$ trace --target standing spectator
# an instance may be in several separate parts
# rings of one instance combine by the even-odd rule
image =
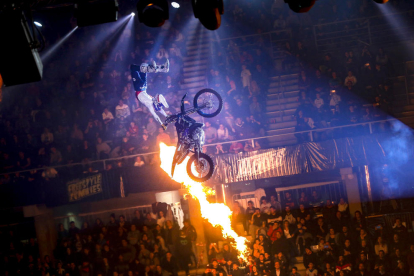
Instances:
[[[250,94],[251,78],[252,75],[249,69],[248,70],[246,65],[242,65],[242,67],[241,76],[244,93],[244,95],[248,95]]]
[[[191,263],[190,257],[192,254],[191,243],[185,233],[185,231],[180,231],[180,235],[178,239],[177,245],[177,250],[180,262],[181,269],[185,270],[186,275],[189,275],[189,267],[190,261]]]
[[[250,220],[249,221],[249,233],[254,239],[257,235],[257,232],[266,220],[266,218],[260,213],[260,209],[259,208],[255,208],[255,212],[252,215]]]

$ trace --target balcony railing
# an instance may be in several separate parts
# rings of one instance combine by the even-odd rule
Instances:
[[[393,118],[383,120],[369,121],[361,123],[341,125],[332,127],[318,128],[302,131],[297,131],[288,133],[273,135],[269,135],[257,137],[251,137],[243,139],[204,144],[204,147],[210,148],[210,149],[218,145],[229,145],[236,142],[243,143],[243,142],[252,143],[253,147],[255,141],[270,141],[275,138],[281,138],[294,135],[301,135],[307,137],[304,141],[314,142],[326,140],[334,138],[340,138],[349,136],[349,132],[346,130],[355,130],[355,128],[359,128],[361,130],[350,135],[356,136],[361,135],[376,134],[385,132],[392,122],[398,121],[398,119]],[[133,159],[139,156],[146,160],[152,159],[154,155],[159,155],[159,151],[129,155],[120,157],[97,160],[86,162],[66,164],[64,165],[52,166],[15,171],[4,172],[0,174],[0,176],[26,173],[36,170],[40,170],[40,171],[53,169],[57,170],[65,168],[72,168],[76,166],[89,167],[94,165],[94,168],[105,168],[107,163],[115,163],[118,161],[129,159]],[[315,138],[315,134],[327,132],[332,133],[326,139],[320,138]],[[261,148],[271,148],[271,146],[264,146]],[[407,119],[414,119],[414,117],[407,117]],[[283,141],[285,140],[281,139],[279,140]]]

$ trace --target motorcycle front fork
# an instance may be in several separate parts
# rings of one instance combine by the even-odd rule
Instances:
[[[198,165],[199,158],[200,154],[201,151],[202,153],[202,146],[200,144],[196,143],[195,147],[194,145],[194,150],[196,157],[196,165]]]

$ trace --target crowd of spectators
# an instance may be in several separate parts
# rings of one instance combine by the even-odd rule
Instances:
[[[377,52],[373,54],[366,45],[360,53],[355,54],[351,51],[344,52],[344,57],[336,57],[326,54],[322,60],[316,62],[307,70],[302,70],[299,76],[299,89],[298,106],[294,115],[297,121],[296,131],[304,131],[319,128],[340,126],[387,119],[387,114],[392,113],[393,83],[389,79],[393,74],[393,69],[391,61],[383,49],[379,48]],[[345,135],[357,135],[369,131],[368,128],[354,128],[345,130]],[[340,135],[343,129],[336,129],[333,134],[329,132],[321,133],[316,132],[313,138],[318,139],[322,135],[330,137]],[[297,134],[299,140],[310,140],[302,134]],[[306,58],[295,61],[288,61],[293,63],[306,62]],[[385,126],[377,125],[378,129]],[[294,56],[296,51],[292,51]],[[296,52],[296,56],[301,55]]]
[[[389,229],[382,222],[370,229],[362,213],[357,210],[351,218],[348,204],[343,197],[337,203],[320,195],[315,189],[310,196],[302,192],[299,199],[295,199],[290,192],[284,192],[282,201],[277,201],[276,196],[262,197],[259,206],[254,206],[251,200],[245,209],[237,201],[233,204],[232,226],[239,235],[250,236],[246,260],[239,258],[237,253],[227,241],[211,240],[207,245],[208,264],[203,276],[254,276],[274,275],[307,276],[409,276],[414,272],[414,244],[403,220],[397,217]],[[93,222],[84,221],[81,226],[72,221],[67,230],[62,223],[57,226],[57,246],[52,256],[40,256],[38,245],[32,237],[24,244],[11,230],[2,241],[2,256],[1,269],[2,275],[10,275],[119,276],[143,275],[148,276],[166,276],[189,275],[190,270],[198,267],[199,257],[196,247],[197,231],[186,219],[181,230],[169,207],[161,204],[152,212],[146,214],[136,210],[131,221],[127,221],[123,215],[116,217],[113,213],[106,224],[99,217]],[[302,261],[306,271],[297,268]],[[298,256],[303,258],[297,261]]]
[[[183,68],[185,52],[185,20],[191,13],[187,6],[186,13],[178,13],[160,29],[158,35],[166,37],[162,44],[157,43],[155,32],[136,24],[134,34],[128,27],[110,38],[102,38],[104,26],[77,30],[59,50],[63,52],[45,64],[44,81],[15,88],[3,89],[0,146],[0,169],[2,173],[111,158],[155,151],[160,141],[173,145],[177,135],[173,127],[169,127],[166,132],[159,127],[150,114],[135,98],[128,68],[130,63],[148,62],[152,60],[162,64],[168,57],[171,63],[171,71],[166,74],[150,74],[148,88],[150,94],[163,93],[171,107],[167,112],[174,113],[178,108],[182,94]],[[316,60],[311,46],[297,39],[300,33],[293,37],[286,37],[288,42],[278,47],[283,54],[281,69],[276,68],[265,42],[256,36],[223,41],[215,45],[206,74],[206,85],[220,92],[224,99],[224,110],[218,117],[206,123],[206,142],[211,143],[230,142],[264,135],[268,124],[275,122],[266,118],[266,92],[270,83],[270,76],[300,71],[299,84],[300,94],[298,98],[299,106],[294,115],[297,121],[296,131],[310,130],[315,128],[362,122],[384,118],[382,111],[389,111],[393,86],[386,80],[393,68],[386,53],[381,48],[374,54],[366,45],[361,53],[346,51],[343,57],[326,54],[321,61]],[[232,35],[237,35],[237,24],[245,23],[248,16],[243,10],[260,9],[257,15],[261,18],[278,17],[273,25],[284,29],[294,24],[301,30],[307,29],[302,21],[315,14],[302,15],[300,21],[284,4],[282,9],[276,8],[284,1],[264,2],[257,6],[248,1],[242,4],[227,3],[233,16],[221,28],[225,30],[234,23]],[[206,150],[214,154],[256,150],[262,148],[266,141],[251,141],[210,147]],[[356,1],[348,0],[345,8],[338,17],[320,17],[318,22],[328,22],[347,18],[346,14],[355,8]],[[313,9],[316,13],[326,8],[326,4],[318,2]],[[297,134],[299,142],[309,140],[308,134]],[[361,6],[372,11],[372,5],[363,0]],[[283,23],[285,14],[289,12],[289,23]],[[139,165],[148,160],[132,160]],[[332,133],[317,134],[315,139]],[[371,106],[362,105],[367,100]],[[114,37],[120,41],[113,44]],[[409,4],[403,1],[400,6]]]
[[[391,78],[395,76],[395,71],[390,57],[384,49],[365,46],[355,53],[352,49],[344,51],[343,56],[326,53],[320,57],[314,54],[313,47],[294,38],[287,39],[277,47],[281,53],[280,64],[268,63],[270,57],[267,53],[266,47],[255,42],[255,37],[229,40],[227,47],[217,45],[216,49],[217,55],[213,57],[212,69],[207,77],[210,85],[224,95],[226,102],[223,114],[225,120],[220,132],[216,129],[216,136],[225,137],[224,141],[250,138],[248,134],[243,134],[243,129],[248,133],[263,134],[269,124],[297,120],[295,131],[300,132],[320,128],[333,127],[387,119],[387,114],[392,113],[393,91],[393,82]],[[277,116],[266,117],[266,99],[270,81],[269,76],[286,76],[281,82],[280,94],[278,98],[281,104],[281,108]],[[352,131],[340,129],[334,131],[314,132],[313,140],[323,139],[352,134],[357,135],[367,133],[370,129],[353,127]],[[311,140],[308,133],[296,134],[299,142]],[[383,130],[386,124],[379,124],[375,126],[378,130]],[[206,140],[218,142],[220,141],[211,135]],[[235,127],[242,124],[242,130]],[[298,73],[298,80],[294,75]],[[296,99],[297,103],[290,101]],[[289,104],[293,106],[284,108]],[[250,111],[247,115],[245,110]]]
[[[148,90],[150,94],[163,93],[171,107],[170,113],[179,108],[185,40],[184,21],[177,12],[178,20],[161,28],[159,35],[165,38],[160,46],[154,33],[137,25],[135,34],[129,29],[123,30],[115,44],[109,37],[102,39],[105,26],[96,26],[96,33],[86,29],[77,31],[63,44],[58,56],[46,64],[44,81],[15,89],[4,89],[1,105],[0,166],[1,173],[69,164],[154,151],[160,141],[171,145],[176,137],[173,127],[163,131],[145,108],[135,99],[128,64],[152,61],[162,63],[169,57],[172,70],[167,74],[153,74],[149,76]],[[382,48],[374,51],[364,46],[359,54],[350,49],[341,56],[325,55],[320,61],[311,46],[302,42],[313,23],[326,23],[375,15],[378,11],[370,1],[318,1],[310,13],[299,16],[291,12],[282,0],[257,2],[228,1],[230,19],[226,18],[219,32],[233,36],[275,31],[279,39],[290,41],[277,46],[283,57],[280,69],[275,68],[263,38],[256,36],[230,40],[215,46],[206,75],[206,84],[220,92],[224,99],[223,112],[215,119],[205,123],[206,142],[220,144],[206,150],[212,153],[251,151],[262,148],[260,141],[236,142],[226,145],[219,143],[252,138],[264,134],[266,129],[265,102],[270,76],[300,72],[298,106],[294,116],[297,121],[296,131],[382,119],[392,100],[392,84],[386,80],[394,72],[389,58]],[[399,218],[391,231],[387,232],[382,224],[368,230],[363,216],[357,211],[351,219],[345,200],[335,204],[330,200],[323,200],[315,193],[308,199],[305,193],[296,202],[287,191],[281,204],[274,196],[255,207],[251,202],[245,210],[236,202],[233,208],[232,224],[240,233],[252,235],[251,254],[246,262],[237,258],[236,252],[226,243],[221,249],[215,242],[208,245],[209,264],[205,276],[246,275],[298,275],[294,263],[294,256],[303,256],[307,276],[366,276],[403,276],[414,271],[414,246],[407,243],[409,233]],[[114,275],[176,276],[181,269],[188,275],[189,263],[197,264],[194,247],[196,231],[187,221],[181,231],[165,211],[145,215],[138,212],[131,222],[112,216],[106,225],[99,220],[92,226],[85,222],[80,228],[72,222],[68,230],[59,225],[59,240],[54,256],[40,256],[36,241],[32,238],[25,246],[11,233],[2,243],[2,271],[4,275]],[[390,1],[393,6],[409,10],[412,1]],[[137,156],[130,165],[142,166],[147,160]],[[46,170],[42,176],[46,178],[57,174],[57,170]],[[294,29],[295,38],[282,31],[287,28]],[[308,141],[309,135],[298,135],[298,141]],[[10,181],[10,175],[1,176],[1,183]]]
[[[409,236],[409,232],[400,218],[395,219],[392,229],[387,229],[383,223],[378,223],[373,229],[369,227],[363,215],[358,210],[350,217],[348,202],[343,198],[336,203],[329,199],[325,199],[315,189],[310,196],[304,192],[300,193],[300,198],[295,199],[290,192],[285,192],[281,202],[277,201],[276,196],[262,197],[260,206],[254,206],[252,201],[248,201],[248,206],[244,209],[237,201],[233,206],[232,226],[240,233],[248,233],[252,236],[251,253],[247,263],[223,252],[219,253],[216,245],[210,245],[209,256],[211,263],[212,275],[223,273],[223,275],[310,275],[333,276],[360,275],[412,275],[414,267],[414,244]],[[302,256],[305,270],[298,274],[296,256]]]
[[[101,219],[97,218],[94,223],[83,222],[81,226],[72,221],[67,229],[60,223],[57,227],[57,246],[52,256],[40,256],[38,246],[35,239],[31,238],[24,244],[10,231],[7,242],[3,241],[1,249],[2,259],[0,269],[2,275],[93,276],[132,276],[137,275],[158,276],[177,275],[182,268],[189,276],[189,264],[194,268],[197,264],[197,259],[194,253],[195,243],[197,236],[196,230],[186,219],[181,230],[175,219],[170,206],[164,203],[159,203],[152,212],[142,213],[137,209],[131,221],[127,221],[123,215],[116,218],[115,214],[111,214],[107,223],[103,223]]]
[[[156,123],[149,112],[135,97],[129,70],[129,64],[147,62],[154,60],[158,63],[163,63],[169,57],[172,70],[167,74],[153,74],[149,76],[148,90],[151,95],[161,93],[165,95],[171,107],[170,112],[174,113],[179,106],[177,92],[180,88],[178,83],[182,77],[183,50],[185,42],[178,14],[177,20],[173,21],[174,25],[168,22],[158,33],[167,36],[163,45],[156,45],[156,38],[152,32],[138,24],[138,20],[134,23],[139,31],[132,33],[130,28],[115,29],[115,36],[119,41],[115,44],[110,35],[105,38],[106,26],[102,25],[77,30],[62,46],[54,58],[45,64],[45,75],[41,82],[16,87],[4,88],[1,106],[2,114],[0,122],[0,169],[1,173],[78,163],[86,163],[93,160],[120,157],[129,155],[156,151],[158,142],[162,141],[170,144],[175,135],[173,127],[169,128],[167,133]],[[129,160],[132,165],[142,166],[143,159]],[[107,163],[114,167],[119,162]]]
[[[163,93],[171,107],[166,111],[171,114],[178,111],[181,98],[184,92],[180,87],[183,77],[183,57],[185,53],[185,41],[186,30],[183,26],[184,17],[191,15],[188,11],[180,16],[179,10],[172,21],[167,21],[162,28],[152,31],[135,22],[135,33],[131,33],[131,27],[113,31],[114,36],[102,37],[106,30],[104,25],[76,30],[60,48],[54,58],[45,63],[45,75],[41,82],[16,87],[4,88],[1,104],[0,137],[0,174],[23,170],[43,173],[42,177],[52,177],[60,172],[58,168],[45,171],[36,170],[46,167],[80,163],[86,164],[91,161],[102,159],[124,157],[130,155],[157,151],[159,142],[174,144],[176,138],[175,127],[171,126],[165,131],[158,125],[146,108],[135,98],[128,64],[155,61],[161,64],[170,59],[170,73],[149,74],[148,92],[152,95]],[[257,108],[250,104],[253,115],[237,107],[247,105],[247,98],[233,103],[240,113],[247,113],[249,123],[237,122],[229,125],[225,122],[232,122],[231,112],[224,112],[219,121],[212,122],[213,128],[207,124],[208,141],[225,141],[235,138],[251,137],[256,129],[264,133],[260,120],[254,117]],[[141,166],[150,160],[139,157],[125,161],[131,165]],[[0,181],[7,183],[10,179],[10,175],[1,175]],[[156,34],[165,37],[162,45],[158,44]],[[229,110],[232,103],[225,101],[225,110]],[[107,162],[107,166],[118,166],[118,162]],[[212,132],[215,126],[218,130],[217,134]],[[118,41],[114,43],[115,37]]]

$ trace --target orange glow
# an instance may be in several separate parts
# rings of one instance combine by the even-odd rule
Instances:
[[[189,157],[186,157],[185,161],[181,164],[176,166],[174,174],[173,180],[184,185],[192,196],[198,200],[200,204],[201,216],[206,219],[215,227],[221,226],[223,236],[226,238],[230,238],[234,240],[231,243],[233,247],[237,249],[239,257],[247,261],[248,249],[246,243],[246,238],[238,235],[231,227],[231,218],[232,212],[226,204],[218,203],[209,203],[207,200],[207,196],[212,190],[208,189],[201,183],[193,181],[187,174],[186,167]],[[163,143],[160,143],[160,153],[161,167],[171,178],[171,168],[176,146],[168,146]]]

